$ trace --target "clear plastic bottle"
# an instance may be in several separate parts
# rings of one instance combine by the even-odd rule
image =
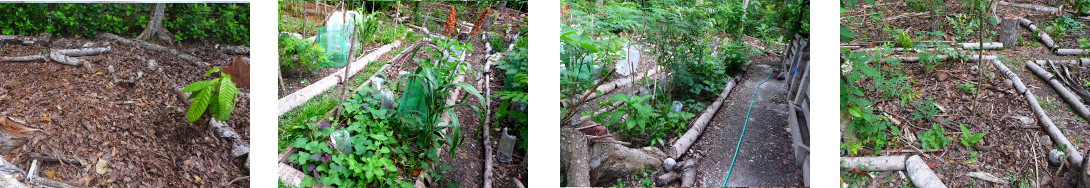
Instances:
[[[497,160],[504,163],[512,161],[512,151],[515,143],[518,139],[513,135],[509,135],[507,132],[507,128],[504,127],[503,134],[500,139],[499,150],[497,156]]]

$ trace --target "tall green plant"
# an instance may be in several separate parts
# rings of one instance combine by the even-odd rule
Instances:
[[[409,89],[403,94],[398,111],[398,117],[404,124],[401,128],[404,132],[408,132],[414,139],[416,144],[428,148],[434,148],[442,145],[444,140],[450,148],[450,154],[453,158],[454,151],[462,142],[461,132],[459,120],[453,109],[458,106],[466,106],[472,108],[480,118],[484,116],[476,106],[466,103],[459,103],[447,106],[443,100],[449,96],[448,89],[461,88],[468,94],[476,97],[480,106],[486,106],[484,99],[475,88],[464,82],[450,83],[450,79],[442,78],[432,67],[422,66],[406,76],[405,87]],[[445,113],[452,123],[440,125],[444,121],[440,117]],[[450,129],[453,131],[448,134],[444,133],[443,129]],[[427,153],[434,157],[434,151],[429,149]],[[483,118],[477,121],[483,126]],[[465,96],[456,96],[460,99]]]

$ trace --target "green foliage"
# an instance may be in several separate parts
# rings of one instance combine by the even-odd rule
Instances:
[[[978,142],[982,139],[985,134],[983,133],[979,133],[973,134],[963,125],[959,124],[961,131],[963,137],[959,139],[962,144],[968,148],[972,148],[972,145]]]
[[[1047,31],[1058,39],[1063,38],[1067,35],[1068,32],[1073,31],[1077,31],[1081,30],[1086,27],[1084,24],[1071,18],[1067,16],[1060,16],[1054,20],[1049,22],[1050,26],[1048,26],[1044,29]]]
[[[528,148],[528,118],[527,111],[509,110],[509,107],[514,105],[516,101],[522,104],[528,104],[528,62],[527,58],[528,50],[528,41],[526,37],[520,37],[514,49],[503,57],[501,61],[497,62],[496,68],[503,70],[505,77],[503,90],[495,93],[501,102],[500,106],[497,110],[496,117],[497,121],[501,118],[508,117],[518,120],[518,124],[511,128],[518,134],[518,147],[524,151]]]
[[[411,136],[416,145],[426,148],[434,148],[442,145],[444,139],[450,148],[451,158],[456,147],[460,145],[462,140],[459,120],[452,109],[458,106],[464,106],[471,107],[479,117],[478,122],[483,126],[483,115],[480,109],[468,103],[460,103],[448,106],[442,101],[450,95],[448,89],[462,88],[468,94],[476,97],[480,106],[486,106],[484,99],[475,88],[464,82],[451,83],[456,75],[453,68],[447,69],[448,65],[442,64],[452,64],[462,70],[469,69],[457,64],[465,64],[443,60],[435,59],[440,65],[429,66],[424,64],[411,73],[406,75],[405,81],[402,87],[407,89],[402,96],[397,115],[399,120],[404,124],[399,131]],[[448,113],[451,123],[440,126],[443,122],[440,116],[444,113]],[[443,130],[448,128],[453,131],[449,134],[443,134]]]
[[[289,34],[281,33],[278,38],[279,65],[281,70],[301,70],[308,74],[320,68],[318,65],[332,63],[331,58],[331,54],[327,53],[324,48],[320,46],[302,39],[299,39]]]
[[[917,100],[912,103],[916,110],[910,113],[913,121],[934,121],[935,116],[940,112],[937,107],[934,103],[934,99],[928,98],[924,100]]]
[[[950,27],[954,29],[956,35],[956,40],[961,41],[967,41],[969,37],[977,30],[973,29],[981,24],[977,20],[973,19],[968,15],[964,14],[954,14],[954,17],[947,16],[946,18]]]
[[[890,72],[887,80],[880,73],[874,80],[874,84],[875,90],[879,92],[884,97],[895,99],[900,99],[902,104],[904,104],[913,99],[918,93],[911,87],[915,81],[911,78],[898,72]],[[865,69],[862,70],[869,70],[868,66],[864,65],[860,67]]]
[[[598,40],[590,36],[586,31],[580,31],[568,26],[562,26],[560,39],[561,44],[560,57],[563,68],[560,69],[560,85],[562,97],[572,97],[587,90],[597,82],[594,75],[604,75],[606,69],[596,69],[595,67],[603,64],[598,61],[618,57],[620,56],[612,52],[620,51],[620,47],[610,40]]]
[[[865,146],[870,147],[877,151],[889,144],[889,133],[899,134],[896,126],[891,126],[886,117],[874,114],[872,105],[873,103],[862,98],[865,96],[862,89],[853,85],[866,78],[881,79],[885,79],[881,72],[874,68],[863,63],[870,62],[881,59],[892,52],[887,46],[874,54],[858,53],[853,53],[849,51],[842,51],[842,56],[847,57],[846,61],[853,63],[846,67],[852,71],[842,75],[840,86],[840,111],[848,113],[852,118],[847,131],[859,138],[858,143],[844,143],[847,153],[853,155],[857,153],[859,149]]]
[[[13,3],[2,3],[0,7],[0,15],[5,15],[0,18],[0,34],[7,35],[36,35],[40,33],[80,35],[89,37],[101,32],[106,32],[118,34],[137,33],[147,25],[149,8],[142,4],[74,3],[58,3],[54,4],[36,3],[27,3],[23,4]]]
[[[614,110],[609,112],[601,113],[592,118],[597,122],[599,122],[613,130],[617,130],[619,134],[628,138],[642,141],[640,143],[653,146],[657,144],[665,146],[666,138],[671,134],[680,136],[684,130],[686,121],[696,115],[684,111],[675,113],[670,111],[667,104],[660,104],[658,108],[649,104],[651,95],[638,96],[623,94],[609,96],[609,101],[601,101],[599,104],[600,107],[612,106],[613,101],[619,101],[623,103]],[[620,120],[624,118],[623,122]]]
[[[943,1],[939,0],[907,0],[907,4],[909,8],[909,10],[916,11],[926,11],[930,10],[934,8],[943,7]]]
[[[357,40],[361,43],[365,43],[373,40],[376,33],[378,29],[378,17],[384,17],[384,14],[378,13],[369,14],[361,20],[356,20],[357,28]],[[363,12],[361,9],[357,9],[358,12]]]
[[[236,44],[249,44],[249,31],[250,17],[249,13],[250,5],[247,3],[241,4],[219,3],[188,3],[186,4],[170,4],[166,9],[166,15],[163,21],[164,26],[169,30],[173,32],[176,41],[206,40]]]
[[[963,83],[965,84],[958,84],[957,87],[959,90],[967,94],[971,95],[976,93],[977,91],[975,85],[972,83],[967,81]]]
[[[911,36],[909,36],[908,32],[902,30],[896,39],[897,43],[900,47],[909,48],[914,47],[914,45],[913,40]]]
[[[932,124],[933,128],[918,135],[918,137],[922,143],[922,148],[927,150],[936,149],[940,149],[946,146],[951,140],[944,135],[945,129],[941,126],[937,124]]]
[[[213,68],[206,73],[205,77],[209,76],[213,73],[221,73],[219,78],[208,80],[194,82],[186,86],[181,93],[189,93],[189,99],[194,99],[187,111],[186,118],[188,123],[192,123],[196,121],[207,111],[216,119],[221,121],[225,121],[229,118],[235,103],[235,99],[239,93],[230,78],[229,74],[219,72],[219,68]]]

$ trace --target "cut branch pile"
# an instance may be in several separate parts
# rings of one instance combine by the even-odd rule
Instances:
[[[0,57],[0,62],[20,62],[43,61],[50,61],[66,65],[75,66],[82,66],[87,65],[87,61],[74,57],[96,55],[110,51],[111,47],[102,47],[98,48],[91,48],[69,49],[60,49],[52,50],[46,55],[36,55],[12,57]]]
[[[1077,164],[1081,165],[1083,161],[1083,156],[1062,133],[1043,109],[1038,102],[1036,98],[1033,94],[1023,83],[1019,77],[999,61],[993,61],[993,64],[1001,74],[1012,80],[1016,91],[1024,95],[1028,104],[1037,116],[1043,131],[1048,133],[1054,144],[1066,146],[1057,148],[1066,148],[1063,153],[1067,154],[1069,161],[1073,164]],[[1031,64],[1034,62],[1027,62],[1027,64]]]
[[[917,155],[910,156],[912,157],[898,156],[864,157],[841,157],[841,169],[850,170],[873,171],[906,171],[909,177],[916,187],[929,188],[943,188],[947,187],[935,174],[928,166],[926,162]]]
[[[122,43],[127,44],[133,44],[149,50],[168,53],[172,55],[178,56],[178,58],[188,62],[195,66],[201,67],[208,66],[208,65],[200,60],[200,59],[188,54],[186,54],[175,49],[148,42],[142,40],[132,39],[128,39],[109,33],[101,33],[95,36],[101,39],[106,39],[117,40]]]

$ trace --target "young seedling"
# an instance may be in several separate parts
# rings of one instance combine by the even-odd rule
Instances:
[[[207,111],[217,120],[224,121],[228,119],[235,103],[235,99],[238,94],[237,88],[231,80],[231,76],[225,73],[221,73],[219,78],[208,80],[194,82],[186,86],[181,93],[190,93],[188,99],[194,99],[187,110],[186,119],[188,123],[192,123],[196,121]],[[220,72],[219,68],[214,68],[205,73],[205,77],[211,76],[212,73]]]

